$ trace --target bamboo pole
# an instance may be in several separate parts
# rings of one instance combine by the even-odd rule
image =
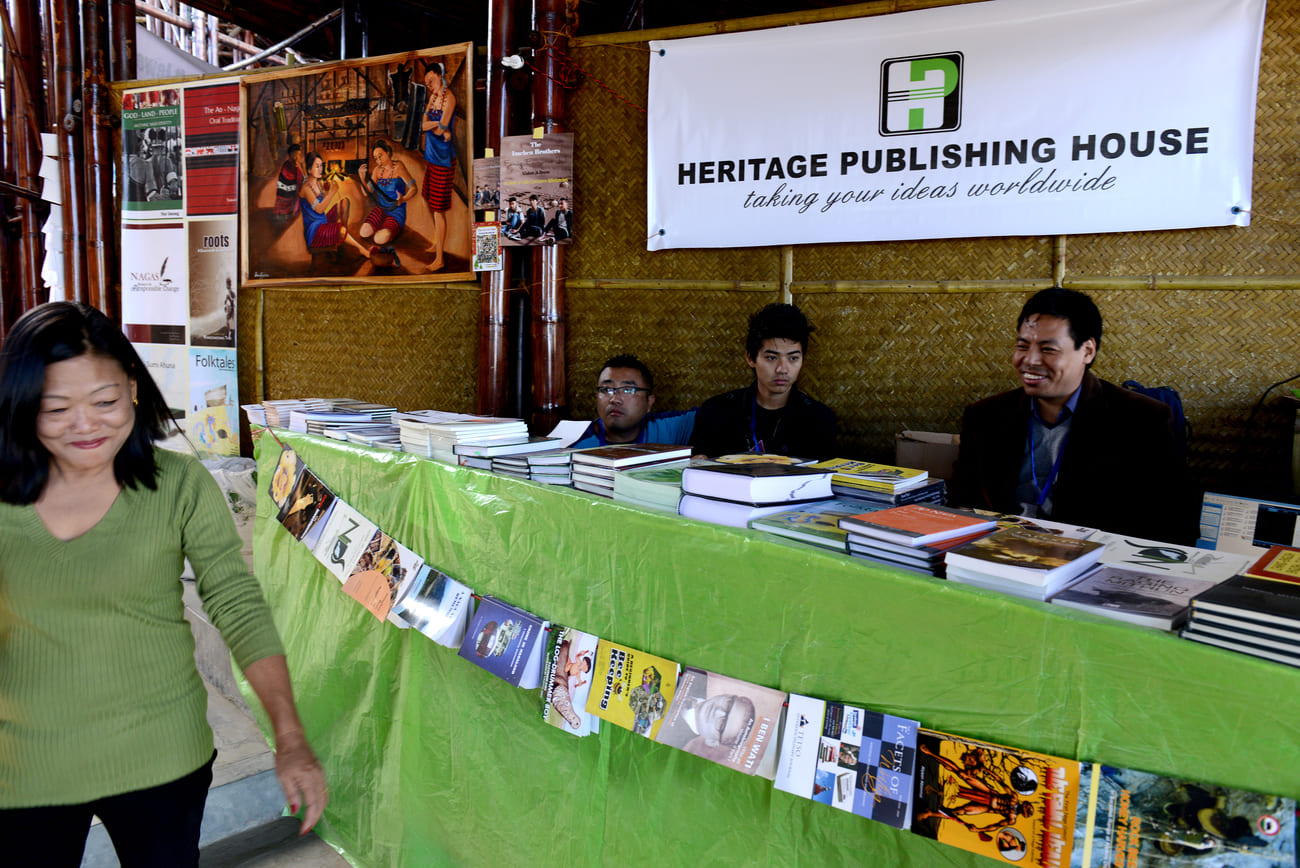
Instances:
[[[128,81],[137,78],[136,45],[135,0],[111,0],[109,7],[110,35],[110,49],[112,76],[113,81]]]
[[[535,248],[531,251],[533,283],[530,287],[532,300],[532,383],[534,403],[533,423],[536,430],[550,430],[567,415],[565,368],[565,336],[566,281],[564,271],[566,245],[557,244]],[[537,73],[533,78],[531,127],[549,133],[564,132],[566,109],[563,89],[558,82],[560,67],[559,56],[567,47],[565,8],[562,0],[535,0],[534,27],[548,37],[535,58]]]
[[[86,189],[83,168],[83,148],[81,76],[82,72],[79,9],[75,0],[52,0],[52,22],[54,50],[58,60],[51,72],[55,82],[55,101],[58,131],[62,193],[64,280],[66,298],[87,303],[86,222]]]
[[[502,250],[502,269],[497,271],[484,272],[481,277],[479,372],[477,395],[477,412],[486,415],[499,415],[505,404],[507,394],[506,285],[512,273],[513,255],[509,247]],[[499,154],[502,137],[509,134],[509,124],[511,95],[506,86],[501,59],[513,52],[515,33],[513,0],[491,0],[489,8],[486,67],[486,147]]]
[[[85,188],[87,193],[86,212],[87,264],[87,297],[90,304],[106,313],[113,320],[120,323],[120,301],[114,289],[118,263],[114,207],[112,130],[108,80],[109,69],[108,48],[109,34],[108,11],[103,0],[81,0],[84,69],[83,88],[87,120],[84,139]]]
[[[10,0],[8,7],[13,27],[6,30],[6,43],[12,46],[14,97],[14,114],[8,131],[15,156],[15,179],[19,186],[34,190],[41,186],[39,173],[42,157],[38,132],[47,129],[42,86],[40,12],[38,0]],[[44,238],[41,225],[46,209],[42,204],[23,198],[19,200],[17,208],[21,226],[18,256],[19,266],[17,287],[6,281],[8,288],[4,292],[4,309],[0,324],[4,334],[22,313],[36,305],[42,283],[41,272],[44,255]]]
[[[1062,279],[1057,285],[1084,291],[1259,291],[1300,289],[1300,275],[1246,276],[1237,277],[1215,276],[1126,275],[1122,276],[1093,275]],[[846,293],[850,294],[897,293],[997,293],[1034,291],[1054,285],[1052,278],[1039,279],[942,281],[916,280],[892,281],[882,280],[793,281],[788,285],[792,294]],[[623,290],[681,292],[725,291],[779,293],[783,287],[778,281],[745,281],[666,279],[648,280],[609,278],[570,278],[566,285],[572,290]]]

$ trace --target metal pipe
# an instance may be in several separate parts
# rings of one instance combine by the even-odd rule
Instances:
[[[243,68],[272,55],[292,45],[330,23],[341,14],[341,10],[335,10],[300,30],[284,40],[250,57],[223,67],[227,72]]]
[[[86,103],[84,145],[85,187],[86,191],[87,287],[88,302],[120,323],[119,303],[114,288],[118,264],[114,207],[112,129],[108,82],[108,10],[103,0],[82,0],[83,88]]]
[[[502,270],[493,272],[484,272],[481,277],[479,376],[477,404],[479,414],[499,415],[506,402],[508,369],[506,323],[506,290],[513,268],[513,256],[510,247],[502,251]],[[513,53],[515,35],[513,0],[491,0],[489,7],[486,70],[486,147],[499,155],[502,137],[509,134],[509,112],[510,94],[506,86],[500,59]]]
[[[76,0],[52,0],[54,49],[58,62],[52,70],[58,135],[62,191],[64,281],[65,297],[74,301],[88,302],[85,248],[86,238],[86,191],[83,167],[83,153],[81,76],[82,72],[79,10]]]

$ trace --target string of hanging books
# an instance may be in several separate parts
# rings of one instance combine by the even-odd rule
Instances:
[[[918,721],[839,701],[788,693],[668,659],[566,626],[474,590],[440,571],[334,494],[291,447],[283,445],[268,488],[280,523],[375,617],[418,632],[519,689],[539,690],[539,717],[572,737],[597,734],[603,721],[745,774],[772,780],[776,789],[982,855],[1031,866],[1204,865],[1273,868],[1296,865],[1296,802],[1290,799],[1034,752],[927,729]],[[1103,612],[1115,590],[1163,600],[1159,613],[1125,619],[1169,630],[1181,622],[1178,599],[1219,587],[1249,566],[1243,556],[1176,547],[1042,521],[971,513],[942,506],[942,484],[918,471],[841,460],[811,465],[756,463],[754,456],[735,456],[731,462],[690,463],[681,448],[604,447],[567,451],[566,471],[576,481],[587,464],[612,495],[623,473],[651,489],[645,505],[690,514],[679,505],[692,497],[719,503],[732,524],[741,521],[731,508],[763,511],[742,518],[779,534],[959,582]],[[403,443],[449,456],[485,449],[483,432],[499,422],[429,412],[400,415]],[[1245,616],[1209,606],[1192,614],[1209,630]],[[1294,553],[1269,553],[1272,572],[1295,569]],[[662,479],[674,480],[678,496],[664,497]],[[1058,599],[1066,588],[1079,588],[1076,600]],[[876,502],[842,496],[867,490]],[[265,420],[274,428],[281,420],[273,410]],[[305,415],[290,426],[305,431]],[[1102,587],[1081,587],[1081,576]]]

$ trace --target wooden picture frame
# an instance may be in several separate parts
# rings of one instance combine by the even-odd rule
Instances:
[[[473,222],[471,170],[473,161],[472,46],[465,43],[414,52],[246,75],[241,80],[240,206],[241,274],[243,285],[405,283],[472,280]]]

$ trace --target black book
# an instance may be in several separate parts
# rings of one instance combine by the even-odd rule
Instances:
[[[1210,589],[1199,594],[1192,599],[1193,620],[1200,611],[1230,614],[1264,622],[1295,626],[1300,625],[1300,585],[1237,575]]]
[[[683,470],[682,487],[685,493],[735,502],[760,505],[832,499],[831,470],[818,470],[803,466],[762,463],[690,467]]]
[[[1179,633],[1182,638],[1293,666],[1300,667],[1300,650],[1290,653],[1236,636],[1223,636],[1201,630],[1196,624],[1191,624]]]

